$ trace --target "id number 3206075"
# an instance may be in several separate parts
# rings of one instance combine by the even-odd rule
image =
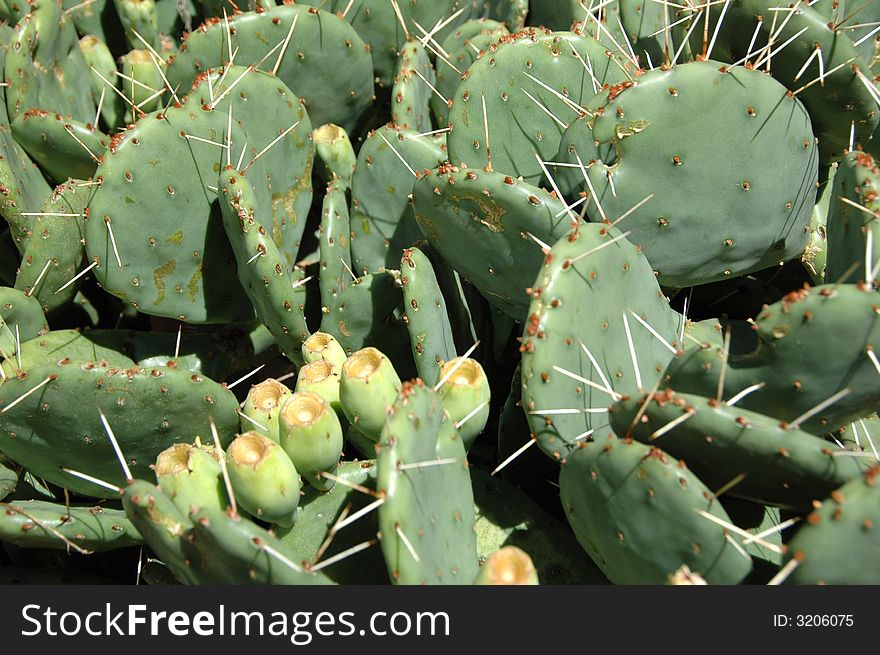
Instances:
[[[803,628],[814,627],[854,627],[854,615],[850,614],[797,614],[793,615],[783,614],[773,614],[773,627],[799,627]]]

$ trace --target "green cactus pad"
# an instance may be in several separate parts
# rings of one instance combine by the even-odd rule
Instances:
[[[391,580],[396,584],[468,584],[476,578],[479,569],[476,547],[474,504],[464,447],[437,394],[418,382],[404,385],[397,400],[389,410],[378,448],[377,463],[377,487],[385,502],[378,510],[382,538],[381,545]]]
[[[350,131],[373,99],[372,61],[367,46],[346,21],[328,12],[303,5],[283,5],[262,11],[241,13],[230,16],[228,22],[232,35],[231,46],[227,41],[226,20],[210,20],[185,38],[167,73],[171,85],[186,89],[200,73],[229,62],[229,53],[238,48],[234,63],[244,66],[260,66],[261,70],[272,71],[281,53],[282,47],[270,55],[272,48],[285,42],[294,18],[297,22],[277,71],[277,77],[302,99],[314,124],[335,123]]]
[[[168,368],[141,369],[121,369],[102,364],[62,361],[31,367],[24,375],[9,379],[0,386],[0,449],[35,475],[80,494],[97,497],[113,497],[113,492],[64,472],[60,467],[66,467],[121,487],[125,478],[101,420],[99,410],[103,411],[134,476],[151,477],[149,469],[160,452],[175,442],[190,441],[198,435],[207,443],[211,438],[210,420],[214,421],[221,438],[228,441],[238,426],[238,404],[232,393],[216,383],[191,372]]]
[[[667,390],[647,398],[635,397],[617,403],[611,410],[611,424],[617,436],[634,438],[646,444],[658,446],[671,455],[687,462],[690,469],[708,486],[717,490],[744,475],[727,493],[731,495],[808,512],[813,503],[862,472],[862,463],[826,440],[795,429],[786,430],[778,421],[753,412],[719,403],[713,399],[687,394],[677,394]],[[663,428],[684,415],[689,417],[664,433]]]
[[[866,281],[876,276],[874,269],[880,259],[880,230],[877,225],[876,213],[880,211],[880,168],[874,157],[864,152],[856,151],[845,156],[840,162],[834,179],[830,183],[826,228],[827,242],[826,278],[828,282],[837,282],[847,274],[851,275],[850,280],[854,279]],[[866,270],[869,265],[872,271]]]
[[[737,584],[748,574],[751,568],[750,557],[742,555],[726,538],[728,530],[697,512],[702,511],[729,524],[730,518],[706,486],[679,462],[662,451],[636,442],[621,441],[613,438],[596,442],[584,443],[565,460],[560,476],[560,494],[567,517],[580,543],[614,584],[664,584],[669,576],[685,564],[712,584]]]
[[[14,357],[20,344],[24,343],[49,331],[39,301],[22,291],[6,287],[0,287],[0,356],[10,358]]]
[[[92,199],[86,230],[86,248],[89,261],[99,260],[94,275],[103,288],[143,313],[198,323],[242,321],[253,318],[253,309],[241,285],[227,277],[233,257],[215,200],[219,169],[227,160],[226,149],[215,144],[226,145],[228,114],[206,110],[191,100],[180,106],[145,116],[133,128],[116,137],[96,175],[101,182]],[[231,129],[233,144],[242,144],[247,138],[234,122]],[[144,216],[151,216],[150,225],[144,225]]]
[[[88,34],[80,39],[79,44],[89,70],[89,79],[93,97],[98,102],[103,94],[104,98],[101,108],[101,116],[107,129],[112,130],[125,123],[126,107],[121,99],[107,83],[116,84],[117,65],[114,57],[105,41],[93,34]],[[90,9],[94,5],[88,5],[83,11]]]
[[[187,536],[186,552],[194,554],[193,559],[200,563],[196,568],[197,575],[207,577],[217,584],[235,585],[254,584],[297,585],[320,585],[333,584],[323,573],[311,573],[303,568],[304,558],[267,531],[246,519],[217,511],[201,510],[191,516],[194,528]]]
[[[815,204],[818,156],[809,116],[797,98],[788,98],[786,88],[761,72],[738,68],[725,72],[720,63],[705,61],[650,71],[639,77],[636,84],[611,97],[600,116],[575,121],[564,134],[556,160],[570,165],[557,171],[562,192],[596,190],[597,202],[589,201],[589,214],[596,220],[615,219],[634,209],[623,224],[632,232],[631,241],[641,247],[662,284],[681,287],[702,284],[762,269],[798,256],[807,245],[812,208]],[[685,257],[680,254],[697,239],[703,246]],[[588,168],[589,186],[578,161]],[[718,133],[719,122],[730,128]]]
[[[880,569],[874,565],[880,548],[880,467],[875,467],[860,477],[847,483],[832,493],[819,508],[807,517],[806,522],[788,544],[788,563],[795,559],[799,564],[786,582],[790,584],[802,584],[871,585],[880,584]]]
[[[733,330],[724,381],[723,398],[727,399],[753,385],[763,383],[763,387],[741,400],[739,406],[798,426],[808,433],[822,435],[860,418],[874,414],[880,402],[880,377],[868,353],[880,350],[880,331],[876,294],[856,285],[823,285],[792,292],[779,302],[765,308],[758,316],[753,329]],[[705,394],[707,390],[717,390],[724,352],[723,344],[707,348],[691,347],[670,363],[664,378],[669,387],[681,393]],[[830,406],[822,407],[829,400],[833,401]]]
[[[472,284],[495,306],[517,320],[524,320],[529,302],[525,290],[532,286],[542,261],[542,247],[528,235],[550,245],[570,230],[572,218],[566,213],[564,204],[545,191],[502,173],[444,166],[421,178],[415,185],[413,202],[416,220],[424,235],[451,267]]]
[[[32,218],[23,214],[37,211],[50,195],[52,190],[40,171],[26,153],[14,140],[10,126],[6,123],[0,123],[0,185],[7,191],[0,194],[0,213],[9,225],[10,234],[18,250],[23,253],[31,234]]]
[[[16,288],[32,294],[40,303],[45,313],[49,314],[66,306],[72,302],[80,286],[78,281],[65,287],[81,270],[85,249],[83,244],[84,238],[86,208],[90,201],[94,187],[78,180],[71,180],[56,188],[40,211],[43,215],[34,217],[32,225],[32,238],[28,240],[15,282]],[[48,269],[43,272],[47,262],[51,262]]]
[[[410,129],[416,132],[426,132],[432,129],[429,105],[434,92],[430,86],[436,87],[436,74],[427,48],[419,40],[411,38],[403,46],[400,52],[391,98],[392,108],[391,114],[393,123],[405,129]]]
[[[310,336],[303,312],[303,285],[297,290],[279,249],[265,227],[269,220],[260,218],[267,209],[259,205],[256,192],[249,178],[230,168],[221,173],[219,184],[223,224],[238,266],[238,276],[260,319],[267,327],[286,356],[295,362],[301,363],[302,343]],[[259,176],[254,174],[253,179],[259,180]]]
[[[329,184],[323,201],[320,231],[320,253],[321,257],[319,281],[322,307],[332,312],[337,308],[340,296],[344,289],[352,283],[350,243],[351,235],[347,197],[345,183],[338,178]]]
[[[64,505],[37,500],[0,503],[0,540],[24,548],[42,548],[58,550],[67,550],[71,544],[90,552],[103,552],[142,544],[143,540],[135,527],[121,510],[99,507],[68,507]]]
[[[611,54],[602,43],[587,35],[531,29],[514,35],[502,36],[499,42],[471,65],[456,91],[448,117],[451,129],[447,136],[450,162],[455,165],[465,164],[472,169],[484,168],[524,179],[529,184],[538,184],[544,174],[535,153],[544,161],[552,161],[557,153],[562,135],[569,124],[583,114],[582,106],[606,84],[613,85],[629,80],[624,70],[633,66]],[[485,137],[488,120],[488,145]]]
[[[731,0],[711,54],[714,59],[730,63],[744,63],[747,54],[749,65],[769,69],[774,78],[793,91],[800,91],[797,96],[809,112],[818,141],[821,161],[826,164],[839,159],[849,147],[851,129],[856,143],[867,141],[880,121],[880,111],[857,71],[868,78],[873,77],[865,61],[850,39],[850,32],[838,30],[823,13],[804,3],[797,3],[793,9],[777,16],[777,21],[771,20],[775,0]],[[815,83],[801,91],[802,87],[820,77],[819,57],[815,57],[802,75],[797,75],[818,46],[822,49],[823,84]],[[723,6],[713,4],[710,9],[710,24],[717,24]],[[770,64],[766,63],[766,48],[771,28],[773,32],[773,52]],[[747,51],[759,22],[761,26],[749,51]],[[860,23],[871,19],[860,16],[852,23]],[[778,46],[791,41],[783,50]]]
[[[314,147],[312,139],[312,123],[300,99],[277,77],[265,72],[240,66],[229,66],[222,70],[199,76],[192,94],[200,105],[214,106],[216,111],[227,118],[231,110],[232,119],[246,133],[247,143],[236,143],[230,161],[244,172],[254,169],[252,183],[261,189],[261,207],[271,208],[272,217],[259,218],[283,256],[288,269],[295,264],[312,199],[312,171],[314,160]],[[249,162],[259,156],[261,175],[256,176],[257,167]]]
[[[410,247],[422,237],[414,220],[409,198],[413,191],[413,186],[426,169],[436,168],[445,158],[445,135],[419,136],[416,132],[387,125],[370,133],[361,147],[352,179],[351,248],[354,270],[359,274],[374,272],[382,268],[396,269],[403,249]]]
[[[117,15],[122,26],[124,35],[130,47],[135,48],[141,47],[142,43],[133,32],[136,32],[152,46],[158,49],[160,45],[156,0],[113,0]]]
[[[429,381],[436,380],[439,367],[456,356],[456,349],[444,299],[429,259],[417,248],[405,249],[400,266],[404,301],[404,311],[414,358],[420,378]]]
[[[680,316],[672,309],[659,287],[644,256],[617,229],[588,223],[557,242],[548,254],[543,268],[536,279],[522,346],[523,403],[531,428],[544,452],[555,459],[560,459],[593,431],[602,436],[608,425],[607,407],[620,395],[634,394],[654,386],[679,347]]]

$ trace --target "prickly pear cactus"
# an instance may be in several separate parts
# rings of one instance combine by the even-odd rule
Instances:
[[[379,445],[377,459],[377,489],[385,501],[378,511],[382,538],[381,545],[391,580],[396,584],[468,584],[476,578],[478,570],[474,521],[474,505],[463,444],[435,393],[420,383],[406,383],[388,415]]]

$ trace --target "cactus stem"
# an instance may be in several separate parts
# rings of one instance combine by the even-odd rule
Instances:
[[[54,528],[45,524],[22,509],[14,505],[4,503],[0,503],[0,507],[4,507],[7,512],[11,511],[20,514],[48,533],[62,541],[69,549],[71,548],[81,554],[86,555],[93,554],[93,551],[82,548],[68,539]]]
[[[299,14],[296,14],[293,19],[290,27],[281,47],[281,51],[272,69],[272,74],[277,76],[278,70],[282,62],[299,17]]]
[[[373,546],[378,543],[378,539],[374,538],[356,545],[324,560],[310,567],[310,571],[317,572],[333,564],[337,563]]]
[[[0,415],[5,413],[27,398],[29,396],[56,379],[54,375],[49,375],[41,382],[23,394],[1,409],[0,410]]]
[[[537,439],[531,438],[529,441],[519,448],[496,467],[491,473],[492,477],[495,475],[506,467],[525,452],[532,446],[537,443]]]
[[[266,364],[259,365],[260,366],[231,383],[226,386],[227,389],[231,389],[233,388],[242,382],[248,379],[264,368]]]
[[[479,345],[480,341],[478,340],[456,361],[455,365],[448,370],[432,389],[437,392],[459,369],[459,368],[465,364],[470,356]]]
[[[124,474],[126,482],[130,482],[134,479],[129,468],[115,435],[103,411],[99,407],[98,412],[103,425],[113,448],[116,454]]]

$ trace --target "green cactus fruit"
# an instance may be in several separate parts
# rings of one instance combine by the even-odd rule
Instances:
[[[612,89],[602,115],[573,122],[563,137],[556,160],[570,166],[557,172],[562,193],[595,191],[596,202],[589,201],[589,214],[596,220],[613,220],[627,213],[626,228],[632,232],[631,241],[641,247],[663,285],[682,287],[707,283],[769,267],[800,255],[807,245],[812,208],[815,204],[818,158],[809,116],[797,98],[790,97],[785,87],[761,72],[739,68],[730,70],[709,60],[646,72],[631,86],[618,93]],[[697,237],[705,247],[681,256]],[[722,134],[717,133],[718,120],[731,128]],[[774,170],[771,183],[764,171]],[[680,119],[683,114],[693,117],[684,123]]]
[[[329,401],[316,393],[307,391],[299,391],[285,401],[280,414],[280,443],[304,480],[314,487],[322,491],[328,491],[336,483],[322,473],[335,474],[340,460],[344,444],[343,430],[339,420]]]
[[[387,125],[370,133],[361,147],[352,180],[351,249],[354,270],[359,274],[374,272],[382,268],[393,269],[398,266],[402,250],[411,246],[422,237],[413,217],[410,199],[414,185],[425,169],[432,169],[445,160],[445,134],[420,136],[416,132]]]
[[[157,8],[155,0],[113,0],[117,15],[123,28],[125,38],[131,48],[138,48],[143,45],[142,41],[136,36],[135,32],[157,50],[161,44],[159,36]]]
[[[330,183],[323,201],[320,231],[320,266],[319,283],[322,307],[329,312],[336,310],[342,291],[353,282],[351,271],[349,212],[345,185],[337,178]]]
[[[436,376],[436,384],[444,383],[437,390],[443,406],[454,423],[467,451],[483,431],[489,418],[491,393],[488,378],[482,366],[474,359],[456,357],[442,363]]]
[[[100,182],[90,204],[90,218],[86,226],[86,246],[88,261],[99,260],[94,275],[103,288],[140,312],[195,323],[217,323],[251,320],[255,311],[240,284],[228,276],[231,261],[235,258],[225,234],[216,201],[217,170],[229,159],[225,142],[231,130],[233,144],[241,144],[247,139],[235,122],[229,131],[228,114],[201,108],[193,100],[141,118],[133,128],[116,136],[96,174]],[[144,168],[143,161],[173,162],[173,166]],[[153,217],[146,227],[143,216]]]
[[[847,483],[835,491],[813,512],[788,544],[788,560],[783,570],[789,565],[796,567],[786,582],[792,584],[808,584],[867,585],[880,584],[880,570],[870,563],[875,562],[880,545],[880,467],[876,466],[862,476]]]
[[[0,287],[0,356],[6,359],[12,359],[18,351],[21,344],[48,332],[48,325],[39,302],[26,292],[6,287]]]
[[[166,495],[172,499],[180,511],[188,514],[194,508],[206,508],[224,511],[230,505],[223,479],[221,468],[215,447],[177,443],[160,453],[153,468],[158,485]]]
[[[636,442],[621,441],[612,437],[604,441],[584,443],[565,459],[560,476],[560,494],[567,517],[580,543],[614,584],[664,584],[668,576],[685,564],[712,584],[735,584],[740,582],[751,570],[751,558],[742,554],[728,539],[728,530],[716,521],[730,524],[729,516],[702,482],[678,461],[658,449]]]
[[[33,237],[28,240],[14,286],[37,298],[45,314],[50,315],[71,304],[79,288],[79,280],[68,284],[80,272],[84,255],[84,225],[86,212],[94,187],[78,180],[70,180],[56,188],[40,210],[40,215],[34,217],[31,229]]]
[[[92,96],[89,70],[79,46],[78,36],[72,21],[62,10],[61,2],[57,0],[35,0],[30,5],[30,10],[17,25],[5,57],[6,102],[9,118],[13,119],[24,111],[36,109],[49,109],[61,111],[73,120],[86,125],[94,120],[96,106]]]
[[[858,460],[827,441],[796,429],[787,429],[776,420],[708,398],[666,390],[649,396],[624,399],[611,408],[611,426],[619,437],[634,438],[646,444],[662,447],[665,452],[688,463],[689,468],[709,487],[719,489],[735,480],[739,481],[727,492],[732,495],[801,511],[809,511],[813,503],[854,477],[858,477],[863,468]]]
[[[398,397],[389,410],[377,452],[377,489],[385,501],[378,510],[382,549],[391,581],[396,584],[467,584],[476,578],[479,570],[476,547],[474,502],[464,447],[451,420],[443,409],[439,396],[420,381],[404,384]]]
[[[243,509],[260,520],[285,526],[292,526],[299,501],[301,485],[299,473],[282,447],[277,443],[256,432],[246,432],[235,439],[226,450],[226,464],[236,501]]]
[[[476,468],[470,468],[471,482],[474,495],[476,518],[477,550],[480,562],[484,564],[493,553],[506,546],[515,546],[533,555],[536,572],[544,584],[594,584],[607,585],[608,581],[576,540],[569,527],[546,510],[522,490]],[[545,457],[541,461],[551,463]]]
[[[18,471],[6,465],[12,463],[0,461],[0,501],[1,501],[14,492],[19,480],[19,475]]]
[[[274,379],[266,379],[257,385],[252,386],[242,407],[243,415],[253,420],[249,421],[245,420],[248,424],[248,429],[256,432],[276,443],[280,442],[279,429],[279,414],[284,403],[293,393],[286,385]]]
[[[253,170],[249,177],[260,192],[260,206],[272,212],[271,219],[259,218],[281,252],[287,268],[292,268],[296,260],[313,196],[312,175],[314,156],[311,120],[300,99],[280,80],[271,74],[241,66],[229,66],[198,77],[191,95],[203,106],[208,106],[234,122],[246,133],[247,143],[237,143],[226,163],[233,163],[243,173]]]
[[[278,537],[285,545],[303,554],[314,569],[320,567],[322,562],[333,562],[319,569],[339,584],[389,584],[388,576],[380,548],[375,547],[379,527],[376,514],[367,506],[376,502],[376,460],[341,462],[334,476],[342,482],[326,492],[310,487],[304,488],[297,515],[297,521],[293,528],[276,530]],[[341,522],[363,510],[367,513],[363,517],[345,524]],[[362,550],[349,551],[360,545]],[[331,561],[338,554],[342,559]],[[334,529],[338,521],[342,527]]]
[[[413,196],[413,211],[422,233],[453,269],[476,287],[494,306],[521,322],[526,316],[529,300],[525,290],[533,284],[543,260],[541,243],[553,243],[570,230],[573,217],[567,214],[565,205],[546,191],[502,173],[455,167],[445,165],[424,176],[416,183]]]
[[[409,334],[413,357],[420,377],[424,380],[436,380],[438,371],[443,363],[455,357],[456,348],[445,301],[430,261],[418,248],[404,249],[400,265],[404,304],[404,314]]]
[[[774,418],[812,434],[823,435],[860,418],[874,414],[880,401],[880,380],[871,356],[880,348],[880,328],[877,324],[877,306],[875,294],[857,285],[840,284],[806,288],[789,293],[780,301],[765,308],[752,325],[732,330],[726,368],[723,343],[708,348],[692,347],[672,361],[664,376],[665,383],[680,393],[706,394],[706,390],[718,390],[721,370],[725,368],[722,398],[727,399],[758,383],[764,385],[738,402],[739,406]]]
[[[608,423],[607,406],[616,398],[652,388],[680,346],[679,328],[682,317],[673,310],[660,289],[645,257],[615,228],[587,223],[558,241],[549,252],[535,283],[522,345],[522,401],[531,429],[544,453],[558,461],[590,434],[606,429]]]
[[[342,368],[340,379],[340,402],[346,417],[361,433],[374,441],[378,441],[385,421],[387,410],[395,401],[401,389],[401,381],[391,361],[380,351],[371,346],[354,353],[347,358]]]
[[[445,39],[442,45],[444,50],[449,53],[448,64],[438,59],[436,75],[436,87],[440,94],[433,94],[430,103],[438,124],[442,126],[448,126],[449,100],[455,97],[455,93],[463,77],[473,62],[493,45],[502,37],[510,33],[510,29],[500,22],[483,18],[478,20],[474,19],[467,21]],[[513,27],[514,32],[520,28]]]
[[[316,332],[303,342],[302,351],[302,355],[305,362],[310,363],[323,360],[336,367],[341,368],[345,361],[347,356],[344,350],[337,340],[330,334],[322,332]]]
[[[79,46],[90,72],[89,78],[92,95],[99,103],[101,107],[100,115],[104,122],[106,128],[111,131],[125,124],[126,114],[126,107],[119,96],[113,89],[118,88],[116,79],[117,67],[116,62],[107,44],[99,37],[93,34],[88,34],[80,39]],[[74,19],[76,23],[76,14]]]
[[[436,74],[430,58],[429,50],[420,40],[410,37],[400,51],[391,98],[391,113],[392,121],[395,125],[421,133],[432,130],[429,106],[436,85]]]
[[[331,406],[341,421],[347,422],[340,401],[340,367],[336,366],[325,360],[317,360],[299,368],[296,385],[296,392],[311,392],[318,395]]]
[[[182,584],[198,584],[209,582],[196,571],[190,553],[184,552],[185,541],[188,531],[192,529],[192,524],[188,517],[156,486],[143,480],[136,480],[126,486],[122,494],[122,504],[126,515],[148,546]]]
[[[192,515],[193,529],[187,536],[186,552],[194,554],[193,559],[199,563],[197,570],[199,575],[207,577],[215,584],[234,585],[269,584],[276,585],[324,585],[333,583],[323,573],[311,573],[305,569],[303,556],[284,544],[270,532],[239,516],[231,516],[224,512],[202,510]]]
[[[238,276],[260,319],[267,327],[286,356],[297,364],[302,362],[302,344],[309,335],[300,298],[304,293],[304,286],[300,285],[297,291],[284,259],[274,241],[264,226],[268,219],[261,219],[263,209],[258,204],[255,191],[249,178],[230,168],[222,172],[219,183],[223,224],[238,265]]]
[[[115,493],[67,473],[65,467],[115,485],[123,485],[125,478],[102,419],[102,413],[115,435],[132,475],[136,477],[151,477],[149,467],[161,452],[174,443],[199,437],[210,439],[212,420],[222,440],[228,441],[238,426],[238,403],[232,393],[213,381],[190,372],[171,368],[116,368],[104,363],[62,361],[33,366],[16,378],[10,378],[0,386],[0,449],[36,476],[80,494],[95,497],[112,497]]]
[[[38,500],[28,500],[0,504],[0,540],[23,548],[35,549],[40,548],[59,550],[74,549],[82,553],[104,552],[141,544],[143,540],[135,527],[122,510],[97,506],[91,507],[74,507]]]
[[[345,188],[349,188],[356,163],[356,156],[348,134],[343,128],[333,124],[326,124],[314,129],[313,136],[316,153],[322,164],[319,168],[319,172],[324,180],[328,183],[337,177]]]
[[[849,147],[852,131],[856,143],[866,141],[877,126],[880,118],[876,102],[864,83],[872,76],[867,64],[851,41],[848,32],[843,32],[821,12],[800,2],[773,21],[769,19],[775,6],[772,0],[732,0],[728,5],[711,54],[714,59],[760,69],[765,68],[781,83],[797,94],[809,113],[819,145],[820,160],[826,164],[839,159]],[[723,6],[711,5],[707,21],[717,26]],[[738,75],[745,69],[738,67],[730,69]],[[767,47],[769,37],[774,42],[769,54]],[[821,57],[815,56],[816,49],[821,49]],[[693,34],[692,41],[704,38]],[[701,52],[701,47],[694,47],[695,52]],[[803,69],[810,57],[811,63]]]
[[[149,50],[136,48],[127,53],[120,58],[120,72],[128,78],[120,78],[121,90],[125,97],[129,99],[142,111],[146,113],[152,112],[162,106],[161,99],[162,92],[166,91],[160,68],[161,64],[156,64]],[[132,113],[130,108],[128,114]],[[132,121],[137,119],[132,117]]]
[[[538,585],[539,581],[536,569],[531,557],[526,552],[515,546],[505,546],[492,554],[482,565],[478,576],[474,583],[478,585],[507,586]]]
[[[299,4],[272,7],[263,11],[238,13],[225,20],[209,21],[187,35],[167,72],[170,85],[186,89],[199,73],[228,63],[230,53],[239,48],[234,60],[239,65],[257,67],[275,73],[281,81],[302,99],[314,124],[334,123],[348,130],[353,129],[362,113],[369,107],[373,98],[373,82],[371,57],[367,46],[345,20],[325,11]],[[232,32],[231,42],[227,42],[227,28]],[[269,53],[276,46],[281,46],[276,52]]]
[[[447,135],[450,162],[456,166],[465,164],[472,169],[494,170],[515,177],[522,177],[527,183],[537,185],[544,175],[541,161],[554,161],[566,126],[586,112],[582,106],[607,84],[612,85],[628,82],[634,66],[609,50],[599,41],[588,35],[530,29],[524,32],[502,37],[497,44],[471,65],[456,91],[449,113],[450,131]]]
[[[828,282],[838,282],[848,275],[854,279],[872,282],[877,275],[877,264],[880,259],[880,232],[875,221],[876,213],[880,211],[880,166],[872,155],[859,151],[855,151],[845,156],[839,163],[836,176],[829,183],[827,221],[827,244],[826,277]]]

